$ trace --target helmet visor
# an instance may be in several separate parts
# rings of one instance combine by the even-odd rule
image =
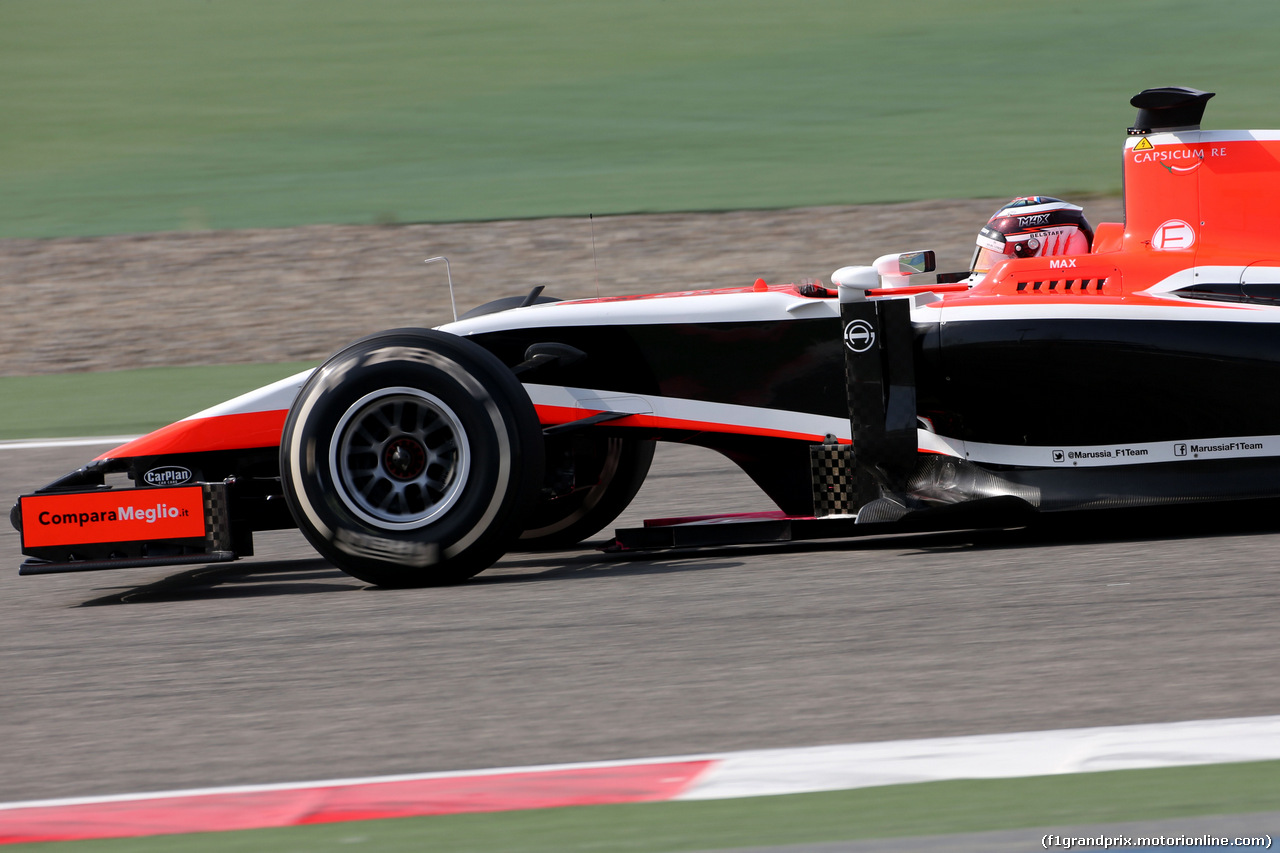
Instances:
[[[975,253],[971,266],[972,272],[985,274],[997,263],[1007,258],[1012,257],[1011,253],[1006,253],[1007,244],[999,250],[979,245]]]

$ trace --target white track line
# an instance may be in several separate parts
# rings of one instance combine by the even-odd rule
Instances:
[[[1015,733],[706,754],[629,760],[496,768],[482,770],[342,779],[2,803],[0,811],[22,808],[51,807],[170,798],[391,783],[426,779],[465,778],[514,774],[533,774],[579,768],[622,767],[695,761],[713,761],[713,766],[674,800],[705,800],[828,791],[942,780],[1008,778],[1280,759],[1280,716],[1258,717]]]
[[[83,447],[105,445],[119,445],[137,439],[137,435],[121,436],[81,437],[34,439],[6,440],[0,441],[0,451],[11,450],[18,450],[41,449],[63,447]]]
[[[676,799],[715,799],[837,790],[941,780],[1008,778],[1280,759],[1280,716],[1259,717],[942,738],[793,749],[747,751],[729,754]]]

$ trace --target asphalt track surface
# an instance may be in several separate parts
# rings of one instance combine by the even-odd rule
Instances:
[[[1192,510],[1160,518],[1128,517],[1114,527],[1085,516],[1045,530],[979,531],[812,544],[627,555],[574,552],[512,555],[471,582],[453,588],[391,591],[370,588],[326,565],[294,531],[259,537],[259,556],[227,566],[18,577],[18,535],[4,524],[0,549],[10,568],[0,574],[0,801],[970,734],[1280,714],[1276,563],[1280,510],[1264,507],[1245,516]],[[622,525],[653,516],[769,508],[747,478],[706,450],[660,446],[654,471]],[[6,501],[85,462],[97,448],[0,450],[0,493]]]

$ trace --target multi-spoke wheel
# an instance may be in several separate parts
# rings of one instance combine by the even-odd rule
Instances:
[[[337,427],[337,440],[331,443],[330,469],[340,495],[354,514],[372,524],[401,529],[415,528],[446,512],[456,502],[466,482],[471,452],[458,416],[436,396],[415,388],[393,387],[369,393],[345,412]]]
[[[522,529],[522,513],[533,501],[542,479],[543,442],[534,409],[518,380],[494,355],[461,337],[431,330],[396,330],[365,338],[333,356],[305,383],[288,414],[281,443],[281,470],[285,495],[299,528],[326,558],[350,574],[375,584],[401,586],[456,582],[483,570],[502,554]]]

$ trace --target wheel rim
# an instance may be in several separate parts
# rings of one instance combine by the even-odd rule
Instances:
[[[456,504],[466,483],[471,454],[464,430],[455,412],[439,398],[416,388],[392,387],[370,393],[351,405],[338,423],[330,447],[330,465],[337,493],[343,502],[358,518],[384,529],[410,529],[424,526]]]

